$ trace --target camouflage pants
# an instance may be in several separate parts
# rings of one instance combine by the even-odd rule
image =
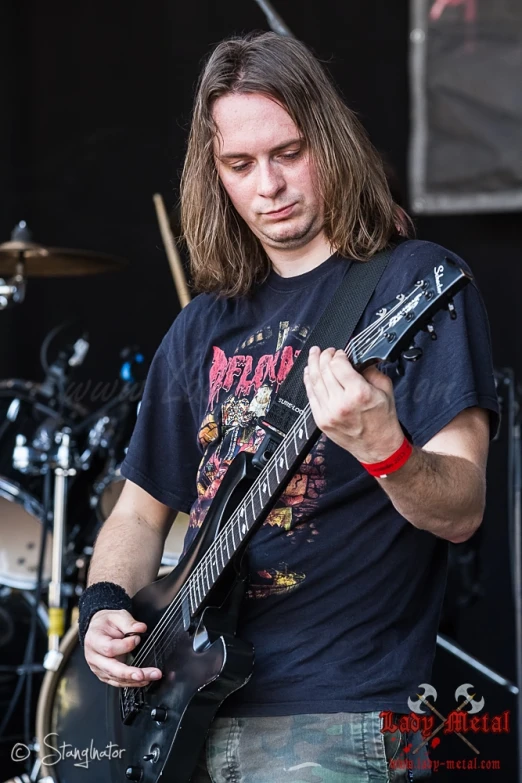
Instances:
[[[408,768],[411,763],[406,759],[403,749],[410,741],[419,746],[422,740],[416,735],[395,732],[381,733],[382,720],[377,712],[360,713],[314,714],[279,717],[218,718],[212,723],[205,747],[190,783],[407,783],[430,777],[429,760],[426,751],[418,755],[425,760],[424,765],[417,763],[414,770]]]

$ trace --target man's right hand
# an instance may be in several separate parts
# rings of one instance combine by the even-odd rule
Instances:
[[[84,642],[84,652],[86,661],[93,672],[101,681],[115,687],[142,687],[161,678],[161,671],[156,668],[138,668],[127,665],[123,662],[128,654],[134,651],[147,627],[145,623],[135,621],[131,614],[125,610],[100,610],[91,618]]]

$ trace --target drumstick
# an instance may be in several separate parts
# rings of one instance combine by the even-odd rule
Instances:
[[[191,300],[191,296],[187,284],[181,261],[170,227],[169,222],[161,194],[155,193],[153,197],[160,230],[180,303],[183,309]]]

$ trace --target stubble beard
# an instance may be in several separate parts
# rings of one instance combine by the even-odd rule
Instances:
[[[295,229],[290,235],[280,237],[261,231],[262,239],[269,247],[291,249],[297,249],[304,246],[314,239],[323,230],[323,223],[319,216],[313,216],[303,227]]]

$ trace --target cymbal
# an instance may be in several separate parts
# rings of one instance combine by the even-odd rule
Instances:
[[[46,247],[29,242],[21,241],[10,241],[0,245],[0,278],[8,278],[16,274],[16,268],[22,252],[23,256],[25,277],[72,277],[90,275],[121,270],[127,264],[126,260],[107,254],[89,251]]]

